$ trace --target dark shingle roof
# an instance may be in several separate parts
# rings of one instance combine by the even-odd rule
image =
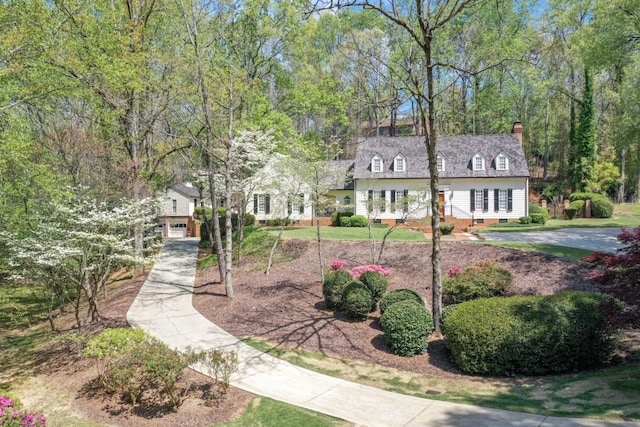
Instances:
[[[497,135],[474,135],[444,136],[438,138],[438,154],[445,159],[445,170],[438,174],[442,178],[489,177],[528,177],[529,173],[522,147],[517,137],[513,134],[501,134]],[[412,136],[410,137],[382,137],[363,139],[358,143],[354,172],[354,179],[405,178],[429,178],[427,155],[423,136]],[[471,162],[474,156],[479,153],[485,158],[485,171],[473,171]],[[507,171],[496,170],[495,159],[500,153],[504,153],[508,159],[509,166]],[[377,153],[383,160],[383,173],[371,173],[371,160]],[[405,172],[397,172],[393,170],[394,159],[399,154],[403,155],[406,160]]]
[[[335,160],[330,163],[335,172],[335,176],[331,176],[331,189],[338,190],[354,190],[353,180],[354,160]]]
[[[171,187],[174,191],[175,191],[179,193],[188,197],[196,198],[200,197],[198,189],[196,187],[190,186],[183,184],[177,184]]]

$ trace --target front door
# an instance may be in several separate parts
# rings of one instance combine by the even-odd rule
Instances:
[[[439,191],[438,195],[439,215],[441,220],[444,220],[445,216],[445,195],[443,191]]]

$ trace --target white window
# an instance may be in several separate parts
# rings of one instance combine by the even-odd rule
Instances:
[[[478,155],[475,155],[473,159],[473,170],[478,170],[476,171],[484,170],[484,159],[482,156]]]
[[[498,155],[496,159],[496,169],[501,171],[505,171],[508,170],[508,159],[506,155],[502,153],[503,154]]]
[[[444,171],[445,169],[445,161],[443,157],[439,155],[437,157],[437,170],[440,171]]]
[[[402,155],[398,155],[394,160],[394,171],[397,172],[405,172],[406,170],[406,164],[405,159]]]
[[[507,190],[499,190],[498,193],[499,199],[498,206],[500,211],[506,211],[507,209]]]
[[[254,207],[253,205],[254,214],[270,214],[270,194],[254,194]]]
[[[476,190],[475,193],[475,211],[482,211],[484,208],[484,202],[483,191],[481,190]]]
[[[349,196],[345,196],[343,201],[343,205],[347,206],[351,204],[351,198]]]
[[[172,213],[175,214],[177,213],[177,199],[172,199]]]
[[[378,156],[375,156],[372,160],[372,172],[378,173],[382,172],[383,168],[383,163],[382,159]]]
[[[260,194],[262,195],[258,195],[258,212],[260,213],[264,213],[266,208],[266,199],[264,194]]]

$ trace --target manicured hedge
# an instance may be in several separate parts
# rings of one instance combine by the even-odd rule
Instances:
[[[371,292],[374,299],[374,304],[378,302],[383,297],[387,290],[388,286],[388,282],[387,278],[380,273],[376,271],[364,271],[360,276],[359,280],[362,281]]]
[[[353,280],[347,284],[342,294],[341,303],[342,308],[349,318],[362,321],[367,319],[368,315],[375,308],[374,298],[369,288],[365,284],[358,280]]]
[[[532,220],[530,216],[524,216],[519,218],[519,223],[522,224],[531,224]]]
[[[439,225],[439,229],[441,234],[444,235],[448,235],[452,234],[453,230],[455,227],[455,223],[451,222],[441,222]]]
[[[569,197],[569,201],[573,202],[577,200],[591,200],[591,213],[593,217],[600,218],[610,218],[612,215],[614,206],[612,202],[610,202],[606,196],[596,193],[581,192],[572,193]]]
[[[403,288],[391,292],[383,297],[380,301],[380,312],[382,316],[387,309],[392,305],[398,302],[408,300],[412,300],[417,302],[424,306],[425,304],[423,297],[418,293],[411,289],[407,289]]]
[[[601,294],[573,291],[547,296],[533,296],[497,297],[470,301],[460,304],[446,319],[446,341],[456,365],[466,373],[495,375],[526,374],[542,374],[580,369],[599,365],[610,360],[616,342],[613,328],[607,324],[605,317],[599,310],[600,304],[609,301],[608,297]]]
[[[340,216],[339,223],[340,227],[350,227],[351,225],[351,218],[348,216],[342,216],[341,218]]]
[[[447,325],[447,320],[452,313],[458,308],[459,304],[451,304],[444,306],[441,313],[440,324],[440,328],[443,335],[446,335],[447,333],[446,329]]]
[[[424,353],[427,349],[427,339],[429,335],[433,330],[433,320],[431,315],[423,305],[413,300],[404,300],[396,303],[390,306],[380,318],[380,322],[384,333],[385,341],[394,354],[402,356],[411,356]]]
[[[323,284],[323,294],[326,304],[329,309],[340,309],[340,306],[342,298],[342,294],[346,286],[353,278],[347,270],[343,269],[339,269],[328,272],[325,276]]]
[[[368,223],[368,221],[366,217],[362,215],[353,215],[351,218],[350,226],[353,227],[366,227]]]
[[[504,295],[506,289],[513,281],[513,275],[494,261],[483,261],[461,270],[447,277],[443,281],[443,289],[442,293],[444,302],[448,304],[454,304],[478,298],[485,298]]]
[[[531,214],[530,215],[531,219],[531,223],[536,224],[545,224],[549,216],[541,213],[533,213]]]

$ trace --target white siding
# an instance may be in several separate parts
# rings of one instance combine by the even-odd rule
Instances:
[[[446,201],[465,213],[473,214],[474,219],[516,219],[526,215],[528,199],[527,193],[526,178],[485,178],[481,179],[470,179],[448,180],[440,183],[442,186],[449,186],[451,197],[448,192],[445,197]],[[503,211],[496,212],[494,208],[494,189],[503,190],[512,190],[512,198],[513,208],[511,212]],[[471,189],[478,191],[488,189],[488,210],[483,212],[479,207],[477,211],[471,211],[470,194]],[[457,213],[454,207],[453,215],[457,217],[462,217],[462,212]],[[451,211],[445,207],[446,211],[446,215],[451,215]]]
[[[170,188],[167,192],[163,208],[163,215],[170,216],[192,216],[194,211],[194,200],[175,191]],[[173,212],[173,200],[176,200],[176,212]]]
[[[403,217],[403,209],[399,201],[395,212],[391,212],[391,191],[401,191],[408,190],[408,196],[412,201],[409,206],[409,218],[424,218],[430,211],[428,186],[430,181],[418,179],[380,179],[378,180],[360,180],[356,182],[355,199],[355,214],[362,215],[377,219],[398,219]],[[384,190],[386,203],[385,212],[368,212],[368,195],[369,190],[377,191]]]

